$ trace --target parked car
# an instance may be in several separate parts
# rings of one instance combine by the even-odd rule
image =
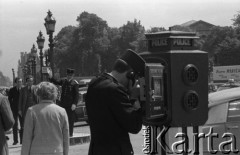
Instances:
[[[214,153],[215,154],[222,154],[224,150],[232,149],[232,152],[237,149],[240,150],[240,87],[236,87],[236,88],[227,89],[215,92],[209,94],[209,106],[208,119],[204,126],[202,126],[202,132],[206,135],[208,135],[212,129],[212,135],[215,133],[219,137],[216,137],[212,138],[212,143],[211,141],[210,143],[208,138],[204,138],[203,141],[203,153],[204,155],[208,155],[212,154],[209,149],[209,148],[214,151],[219,151]],[[224,143],[226,144],[224,148],[221,149],[221,147]],[[228,144],[227,141],[231,141]]]
[[[79,88],[79,100],[77,104],[76,111],[75,109],[76,117],[75,122],[79,122],[84,121],[89,122],[87,121],[88,119],[86,109],[85,102],[85,98],[87,90],[88,87],[83,87]]]
[[[81,79],[79,82],[79,86],[87,86],[88,84],[91,80],[92,79]]]
[[[223,85],[218,87],[217,91],[221,91],[227,89],[238,87],[240,86],[239,84],[225,84]]]
[[[86,109],[85,102],[85,98],[88,86],[88,83],[92,80],[90,79],[83,79],[79,81],[79,100],[77,104],[76,111],[75,109],[76,117],[75,122],[79,122],[86,121],[88,124],[88,119]]]
[[[219,91],[232,88],[239,87],[240,87],[240,83],[234,81],[236,80],[233,79],[229,79],[227,83],[220,85],[217,89],[217,91]]]

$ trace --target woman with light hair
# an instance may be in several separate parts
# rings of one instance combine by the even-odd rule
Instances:
[[[37,86],[36,93],[39,99],[39,104],[33,106],[28,109],[25,120],[24,128],[23,141],[22,146],[21,155],[68,155],[69,145],[69,131],[68,120],[67,115],[65,110],[59,106],[55,104],[57,98],[58,92],[57,87],[53,84],[49,82],[42,82]]]

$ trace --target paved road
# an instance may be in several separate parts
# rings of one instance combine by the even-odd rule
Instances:
[[[136,155],[145,155],[142,152],[143,139],[142,132],[141,130],[140,133],[136,135],[132,135],[132,133],[130,136],[132,143],[135,154]],[[69,155],[87,155],[88,153],[88,151],[89,143],[85,144],[70,146]],[[7,135],[9,136],[10,140],[8,141],[9,147],[9,151],[10,155],[20,155],[21,150],[21,146],[20,144],[12,146],[13,141],[12,138],[12,134]],[[74,133],[90,133],[89,128],[89,126],[84,126],[82,127],[75,127],[74,129]]]

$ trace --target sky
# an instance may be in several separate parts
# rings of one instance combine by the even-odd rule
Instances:
[[[202,20],[217,26],[232,26],[234,16],[240,11],[240,0],[0,0],[0,71],[2,71],[4,75],[12,79],[12,68],[17,72],[18,61],[20,58],[20,52],[30,52],[30,51],[34,43],[37,47],[36,39],[40,31],[42,31],[45,38],[45,44],[43,50],[48,48],[48,38],[44,24],[44,19],[47,15],[49,9],[52,13],[56,20],[56,29],[53,35],[56,35],[62,28],[70,25],[77,26],[77,17],[84,11],[95,14],[107,22],[109,27],[120,27],[129,21],[140,20],[142,25],[147,29],[154,27],[164,27],[167,29],[171,26],[185,23],[191,20]]]

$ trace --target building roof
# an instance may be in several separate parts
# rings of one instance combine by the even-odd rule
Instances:
[[[196,20],[192,20],[187,22],[186,22],[180,25],[180,26],[187,27],[191,25],[196,22],[198,22]]]
[[[193,20],[192,20],[190,21],[189,21],[180,25],[181,26],[185,27],[189,27],[195,25],[199,23],[203,23],[209,25],[210,26],[214,26],[214,25],[209,23],[202,20],[197,21]]]

